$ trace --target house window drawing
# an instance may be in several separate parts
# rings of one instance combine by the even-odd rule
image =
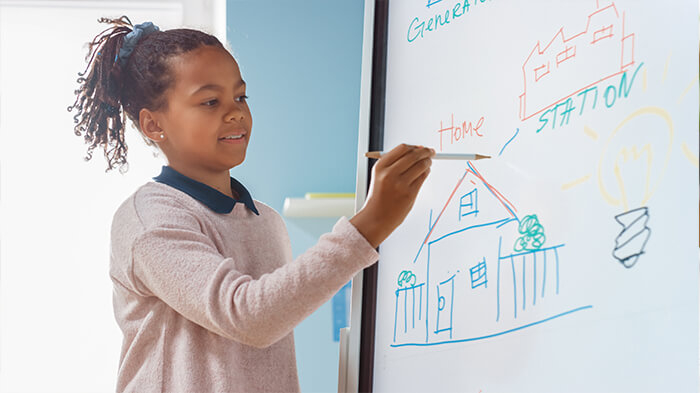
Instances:
[[[542,64],[541,66],[534,68],[534,77],[535,81],[539,81],[542,77],[548,74],[549,74],[549,62],[545,63],[547,64]]]
[[[594,32],[592,44],[594,44],[606,38],[611,38],[613,35],[613,25],[609,25],[609,26],[604,27]]]
[[[598,83],[621,74],[628,70],[634,63],[634,34],[626,31],[624,12],[620,12],[614,2],[604,5],[600,4],[605,0],[597,0],[596,10],[584,17],[586,21],[584,30],[571,31],[564,26],[558,29],[549,41],[538,41],[526,57],[522,67],[523,90],[519,97],[519,118],[524,121],[533,117],[574,95]],[[555,63],[556,67],[549,67],[549,63]]]
[[[476,215],[478,212],[478,194],[476,188],[471,191],[460,198],[459,213],[459,221],[463,217],[470,215]]]
[[[487,282],[488,282],[486,273],[486,262],[484,257],[478,264],[470,268],[471,288],[474,289],[483,286],[487,289]]]
[[[564,244],[544,244],[535,249],[527,248],[517,252],[514,246],[521,233],[519,229],[529,215],[520,216],[514,204],[479,172],[474,163],[468,162],[467,167],[454,188],[446,193],[447,200],[434,218],[432,209],[425,236],[417,240],[417,253],[414,258],[406,261],[401,270],[411,272],[411,280],[401,279],[391,294],[395,301],[394,328],[391,347],[440,345],[487,339],[538,325],[566,315],[591,308],[591,304],[575,307],[566,302],[566,286],[560,273],[566,270]],[[479,200],[479,216],[472,215],[469,220],[462,219],[466,202],[471,202],[469,195],[483,195]],[[456,257],[460,255],[483,255],[477,261]],[[464,324],[464,315],[480,323]],[[557,236],[549,234],[548,241]]]
[[[568,46],[566,49],[558,54],[556,59],[557,63],[557,66],[563,62],[570,59],[574,58],[576,53],[576,47],[574,46]]]

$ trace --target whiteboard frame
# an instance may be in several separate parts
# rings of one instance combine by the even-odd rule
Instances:
[[[359,211],[364,204],[369,186],[370,175],[373,161],[364,157],[365,151],[382,149],[386,58],[386,36],[389,0],[365,0],[364,9],[363,45],[357,157],[355,212]],[[373,373],[377,271],[377,263],[357,274],[352,281],[350,330],[347,340],[346,358],[341,357],[341,370],[345,369],[344,380],[339,380],[339,392],[372,392]]]
[[[369,187],[372,160],[365,158],[364,153],[371,150],[382,150],[384,106],[385,78],[387,48],[386,39],[386,31],[388,27],[388,18],[389,0],[364,0],[363,48],[361,78],[357,159],[355,213],[364,205]],[[338,392],[373,392],[374,340],[375,336],[377,271],[377,263],[370,267],[358,273],[352,280],[350,328],[342,333],[340,368],[342,372],[338,387]],[[377,120],[377,111],[382,113]],[[382,72],[377,75],[379,66]]]

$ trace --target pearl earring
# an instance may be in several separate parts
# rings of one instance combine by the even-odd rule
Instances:
[[[160,134],[160,138],[163,139],[164,138],[164,134]]]

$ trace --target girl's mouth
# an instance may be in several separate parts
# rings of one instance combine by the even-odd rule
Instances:
[[[233,144],[241,143],[245,141],[245,137],[244,139],[245,134],[239,134],[235,135],[231,135],[221,138],[219,138],[219,141],[226,143]]]

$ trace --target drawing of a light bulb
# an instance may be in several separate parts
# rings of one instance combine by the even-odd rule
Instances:
[[[615,220],[622,226],[622,230],[615,240],[613,255],[624,267],[629,268],[635,265],[642,254],[651,234],[651,230],[647,225],[649,221],[649,210],[647,203],[662,182],[670,156],[673,139],[673,126],[671,118],[667,111],[658,107],[644,107],[629,115],[614,129],[603,149],[598,166],[598,183],[602,196],[610,205],[622,207],[623,212],[615,216]]]

